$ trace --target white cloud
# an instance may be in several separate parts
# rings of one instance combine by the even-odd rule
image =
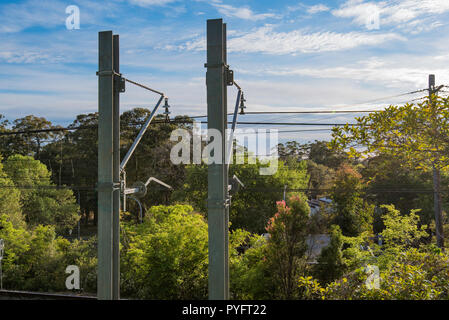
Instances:
[[[161,6],[178,1],[176,0],[129,0],[130,3],[136,5],[143,7],[157,6]]]
[[[273,25],[266,25],[246,33],[241,33],[233,37],[228,37],[228,52],[256,53],[277,54],[286,54],[309,53],[338,51],[350,49],[365,45],[377,45],[387,41],[396,40],[402,41],[406,39],[395,33],[375,33],[352,32],[346,33],[324,32],[307,33],[303,30],[295,30],[288,32],[276,32]],[[206,39],[202,36],[177,45],[166,46],[165,49],[174,49],[190,51],[201,51],[206,49]]]
[[[449,56],[410,56],[400,55],[390,57],[374,58],[366,60],[362,60],[348,65],[343,65],[336,67],[300,67],[278,68],[269,68],[257,71],[274,76],[304,76],[319,79],[334,79],[373,84],[386,88],[404,88],[404,90],[417,89],[421,89],[426,87],[428,74],[432,73],[436,75],[439,83],[449,83],[449,67],[446,66],[449,61]],[[250,73],[250,71],[245,71],[245,73]],[[430,61],[425,64],[424,61]]]
[[[43,0],[38,2],[29,0],[24,2],[15,4],[8,4],[2,5],[2,9],[0,15],[0,32],[5,33],[11,33],[18,32],[32,26],[53,27],[59,25],[63,28],[65,28],[65,21],[67,16],[65,13],[65,9],[67,5],[65,5],[57,1]]]
[[[307,12],[311,14],[313,14],[321,12],[325,12],[330,10],[330,8],[325,5],[321,4],[317,4],[319,5],[315,5],[308,7]]]
[[[247,20],[257,21],[262,20],[269,18],[277,18],[278,16],[274,14],[270,13],[266,13],[258,14],[254,13],[249,7],[234,7],[230,5],[223,4],[219,1],[212,1],[211,5],[215,7],[218,11],[220,13],[228,17],[233,17],[242,19]]]
[[[0,51],[0,62],[12,63],[17,64],[27,64],[34,63],[32,64],[39,63],[37,64],[44,63],[58,63],[64,60],[62,57],[57,57],[52,54],[39,51],[32,51],[26,50],[28,51],[23,51],[19,52],[15,51]]]
[[[288,32],[277,32],[273,30],[273,26],[266,25],[242,36],[230,39],[228,46],[231,51],[246,52],[259,52],[273,54],[285,54],[306,53],[336,51],[349,49],[364,45],[377,45],[384,42],[392,40],[405,40],[397,34],[391,33],[379,34],[355,32],[344,33],[324,32],[307,33],[302,30],[296,30]]]
[[[386,26],[401,29],[407,32],[411,32],[415,33],[430,30],[428,25],[435,22],[435,15],[444,13],[449,11],[449,1],[445,0],[406,0],[384,1],[379,2],[359,0],[347,0],[339,9],[332,10],[332,14],[337,17],[346,18],[351,18],[354,23],[361,26],[366,24],[370,17],[379,12],[381,27]],[[437,27],[434,24],[432,28]]]

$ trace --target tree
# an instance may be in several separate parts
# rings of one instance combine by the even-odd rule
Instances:
[[[448,286],[449,276],[447,272],[448,256],[434,250],[420,250],[413,248],[400,253],[395,257],[395,261],[388,268],[380,270],[380,275],[379,288],[370,288],[365,284],[368,279],[368,275],[363,268],[358,269],[342,278],[335,281],[325,286],[321,286],[316,279],[309,277],[301,277],[298,282],[299,287],[305,294],[305,299],[336,300],[447,300],[449,296]]]
[[[7,175],[13,182],[16,187],[21,189],[21,201],[24,215],[29,226],[36,226],[40,224],[47,225],[55,225],[57,232],[64,232],[76,225],[79,218],[78,211],[79,209],[71,190],[67,189],[56,189],[50,180],[50,173],[43,164],[29,156],[15,155],[8,158],[4,163],[4,170]]]
[[[308,184],[308,189],[311,190],[310,193],[312,198],[317,198],[318,196],[322,196],[327,195],[334,181],[335,177],[335,171],[327,166],[313,162],[312,160],[307,160],[307,170],[310,176]]]
[[[131,186],[138,181],[145,182],[151,175],[169,184],[175,189],[180,189],[185,178],[185,170],[184,165],[175,165],[170,160],[170,155],[171,149],[174,144],[170,139],[172,131],[179,128],[189,128],[190,124],[181,122],[190,122],[191,120],[185,117],[175,117],[175,123],[166,123],[165,118],[161,115],[157,115],[145,133],[126,167],[127,185]],[[134,141],[147,117],[149,116],[151,110],[140,108],[136,108],[125,112],[121,116],[122,129],[121,138],[121,151],[122,157],[126,154]],[[148,190],[148,195],[140,200],[145,207],[150,207],[156,205],[168,205],[172,191],[166,188],[156,184],[150,184]],[[137,211],[133,206],[130,201],[130,210]],[[176,123],[179,119],[180,123]]]
[[[301,267],[307,247],[306,241],[307,231],[307,224],[309,217],[310,209],[307,203],[306,197],[301,194],[292,196],[289,200],[289,206],[283,201],[277,202],[277,213],[270,219],[266,228],[270,236],[268,243],[266,259],[270,266],[270,270],[273,278],[276,284],[276,297],[283,299],[291,299],[297,296],[297,288],[296,284],[301,271]]]
[[[3,164],[0,162],[0,215],[3,214],[7,216],[9,221],[16,227],[22,227],[26,224],[22,214],[22,209],[20,201],[21,199],[21,194],[19,189],[17,189],[13,182],[6,174],[3,169]],[[2,160],[0,155],[0,161]]]
[[[126,223],[123,226],[121,261],[121,268],[123,280],[122,286],[123,294],[134,298],[149,299],[205,299],[207,294],[208,246],[208,237],[207,224],[202,215],[193,212],[192,207],[184,205],[176,205],[174,206],[153,206],[142,224]]]
[[[448,255],[434,245],[425,245],[421,243],[422,238],[426,236],[425,226],[421,226],[416,210],[412,210],[409,214],[402,214],[391,205],[382,206],[386,211],[383,217],[385,228],[381,234],[383,238],[383,245],[379,247],[363,234],[356,237],[342,237],[343,243],[343,262],[345,266],[345,273],[332,282],[324,285],[311,277],[300,277],[298,284],[307,299],[373,299],[410,300],[447,299],[449,278],[447,267],[449,260]],[[369,265],[378,267],[380,280],[378,289],[367,286],[367,281],[371,275]]]
[[[276,299],[275,292],[276,288],[276,284],[272,276],[272,272],[267,257],[267,251],[268,243],[267,239],[263,236],[251,234],[245,230],[237,229],[230,233],[230,287],[231,299],[254,300],[259,300]]]
[[[278,161],[278,171],[273,175],[260,175],[260,167],[266,166],[257,160],[255,164],[230,164],[230,178],[235,174],[241,180],[245,187],[232,196],[231,202],[230,213],[231,229],[237,229],[241,228],[253,233],[263,233],[268,219],[272,216],[276,209],[276,202],[283,197],[284,186],[287,185],[289,189],[306,189],[307,181],[306,163],[303,161],[289,167],[282,161]],[[207,216],[207,209],[206,205],[207,195],[207,165],[190,165],[186,167],[186,178],[181,190],[174,192],[172,199],[176,201],[185,202],[193,205],[195,209],[203,213]]]
[[[9,136],[5,135],[1,135],[0,138],[0,154],[4,156],[8,154],[9,150],[8,146],[9,140]],[[10,123],[9,122],[4,116],[5,115],[0,114],[0,133],[5,133],[9,131],[8,127]]]
[[[344,163],[349,162],[349,160],[346,154],[338,150],[332,150],[327,147],[327,142],[323,141],[316,141],[309,145],[308,159],[311,160],[317,164],[326,166],[335,170],[342,166]]]
[[[7,137],[7,149],[5,155],[7,157],[14,154],[28,155],[40,160],[40,153],[44,143],[48,142],[47,140],[55,137],[55,134],[51,132],[37,132],[39,133],[25,134],[20,134]],[[34,130],[51,129],[55,128],[51,122],[42,117],[38,117],[30,115],[13,121],[12,131],[25,131]]]
[[[97,162],[98,150],[97,142],[98,138],[98,113],[80,114],[68,127],[74,129],[67,132],[62,136],[58,136],[54,142],[46,144],[41,152],[42,162],[46,164],[52,174],[51,178],[54,183],[58,185],[67,184],[65,185],[84,186],[94,188],[97,181],[98,161]],[[88,223],[89,212],[93,212],[94,216],[94,224],[96,223],[97,213],[97,192],[93,190],[84,190],[76,192],[80,206],[80,213],[85,216],[84,223]]]
[[[341,230],[339,226],[333,225],[331,228],[330,235],[331,239],[329,245],[322,250],[319,257],[318,256],[317,264],[314,269],[315,278],[319,279],[322,284],[326,284],[336,279],[339,279],[343,274],[344,270],[344,266],[342,250],[343,244],[343,236]]]
[[[53,226],[45,226],[39,225],[32,229],[14,226],[6,215],[0,213],[0,238],[4,239],[5,245],[4,257],[2,261],[3,271],[3,287],[12,290],[20,290],[54,292],[61,292],[66,290],[65,283],[66,276],[65,269],[68,265],[77,265],[80,269],[82,291],[95,293],[96,283],[96,261],[97,249],[94,238],[87,241],[81,240],[70,243],[67,239],[57,238]]]
[[[339,226],[345,236],[356,236],[365,231],[371,231],[372,229],[374,206],[367,203],[362,199],[362,188],[361,175],[353,168],[348,165],[344,165],[336,172],[336,180],[331,192],[331,197],[333,201],[334,215],[333,223]]]
[[[394,256],[406,248],[414,245],[417,246],[423,237],[427,236],[426,230],[426,225],[419,226],[420,219],[416,213],[420,209],[412,210],[408,215],[401,215],[400,211],[396,209],[393,205],[383,205],[382,208],[386,209],[386,213],[383,217],[385,228],[381,234],[384,243],[384,249],[388,251],[392,251]]]
[[[433,219],[433,194],[429,193],[422,193],[421,190],[427,190],[432,189],[432,178],[430,173],[419,170],[414,170],[409,168],[405,160],[388,154],[381,153],[365,160],[360,171],[364,181],[368,182],[365,188],[365,193],[370,200],[378,205],[382,205],[393,204],[400,212],[408,212],[416,208],[420,208],[419,214],[422,222],[429,225]],[[380,214],[383,211],[376,209],[374,223],[374,233],[380,233],[384,228]],[[396,192],[387,192],[392,189]],[[416,192],[411,191],[416,190]]]
[[[435,197],[435,217],[438,247],[444,248],[443,221],[441,205],[440,179],[440,171],[449,167],[449,98],[443,99],[433,95],[429,99],[416,105],[407,103],[403,106],[391,106],[382,111],[374,112],[364,117],[356,118],[358,124],[354,126],[347,126],[333,128],[333,139],[330,144],[333,150],[349,150],[349,154],[353,157],[384,153],[406,160],[410,167],[433,173],[433,186]],[[356,150],[357,146],[362,146],[363,150]]]

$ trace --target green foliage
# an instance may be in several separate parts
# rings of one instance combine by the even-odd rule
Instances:
[[[266,257],[275,285],[275,297],[282,299],[291,299],[298,296],[295,284],[299,275],[304,268],[305,260],[307,229],[310,210],[305,196],[300,194],[291,197],[289,200],[289,207],[283,200],[277,203],[278,212],[270,219],[266,228],[270,236],[268,243]]]
[[[4,239],[5,249],[3,263],[3,274],[4,288],[15,290],[24,290],[50,292],[66,292],[65,283],[66,276],[65,269],[68,265],[77,265],[80,269],[82,280],[83,290],[95,293],[96,281],[95,269],[96,265],[96,246],[90,241],[76,241],[72,243],[62,238],[57,238],[53,226],[46,226],[38,225],[32,230],[14,226],[8,219],[7,215],[0,215],[0,238]]]
[[[25,221],[22,214],[22,209],[20,201],[21,197],[20,191],[15,186],[13,182],[6,174],[3,169],[3,165],[1,162],[0,165],[0,215],[3,214],[7,216],[9,221],[16,227],[25,227]],[[0,155],[0,161],[2,159]]]
[[[72,191],[68,189],[60,189],[52,188],[53,185],[50,180],[50,174],[45,165],[29,156],[15,155],[8,158],[4,163],[4,170],[7,175],[13,181],[14,185],[22,189],[20,193],[23,213],[29,226],[36,226],[40,224],[55,226],[57,232],[61,233],[75,226],[79,218],[78,211],[79,209]]]
[[[309,179],[308,186],[309,189],[312,189],[311,194],[311,198],[316,198],[320,196],[325,196],[328,194],[327,190],[331,189],[335,179],[335,171],[327,166],[313,162],[312,160],[307,160],[307,171],[310,177]]]
[[[327,167],[335,170],[342,166],[345,162],[346,164],[349,160],[347,155],[339,150],[335,150],[329,149],[328,144],[324,141],[316,141],[310,145],[309,154],[309,159],[319,165],[323,165]]]
[[[230,176],[231,178],[234,174],[244,183],[245,187],[232,196],[230,215],[231,227],[234,229],[242,228],[253,233],[263,233],[267,222],[276,210],[276,201],[282,198],[284,186],[287,184],[289,189],[301,189],[306,187],[308,180],[305,162],[294,163],[289,166],[285,165],[283,161],[278,161],[278,171],[273,175],[260,175],[259,168],[266,166],[258,161],[256,164],[234,164],[230,166]],[[202,165],[191,165],[186,167],[186,176],[185,183],[182,189],[174,193],[172,199],[176,201],[185,202],[193,205],[195,209],[207,215],[206,205],[207,195],[207,165]],[[271,192],[266,192],[267,188]]]
[[[47,140],[56,136],[53,132],[41,132],[39,133],[35,133],[31,135],[24,134],[18,135],[7,136],[3,138],[2,154],[6,157],[16,154],[34,156],[38,159],[40,158],[40,154],[45,140]],[[42,117],[38,117],[31,115],[30,115],[17,119],[13,121],[12,131],[20,131],[35,130],[56,128],[54,127],[51,122]]]
[[[360,174],[350,166],[344,165],[337,171],[336,180],[331,192],[331,197],[334,204],[334,218],[333,223],[339,226],[345,236],[356,236],[365,231],[371,231],[372,229],[374,206],[367,203],[361,198],[362,192],[362,186]]]
[[[421,251],[414,248],[398,254],[394,263],[389,267],[380,273],[380,285],[379,289],[366,287],[366,281],[369,275],[361,268],[356,270],[347,276],[324,287],[319,284],[317,280],[310,277],[303,277],[299,279],[298,286],[307,299],[327,299],[350,300],[354,299],[359,300],[365,299],[382,300],[424,300],[449,299],[449,275],[447,271],[449,266],[449,259],[447,255],[434,250],[427,250]]]
[[[439,249],[433,246],[419,246],[420,240],[427,235],[424,230],[426,226],[419,226],[419,219],[414,210],[407,215],[403,215],[391,205],[382,207],[387,210],[383,217],[385,228],[381,234],[385,244],[381,247],[374,244],[366,231],[357,237],[342,237],[344,247],[342,261],[345,269],[350,271],[335,281],[323,286],[317,280],[310,277],[300,277],[298,284],[300,290],[307,299],[420,299],[447,299],[449,290],[449,257]],[[371,288],[366,285],[368,275],[366,265],[373,265],[378,267],[380,271],[380,288]]]
[[[338,226],[331,226],[330,235],[331,237],[329,245],[322,250],[320,255],[318,258],[317,263],[313,271],[315,277],[319,279],[321,283],[325,284],[339,278],[343,275],[344,267],[342,250],[343,244],[343,238],[341,230]]]
[[[231,233],[230,242],[230,283],[231,299],[253,300],[268,299],[275,299],[275,283],[273,279],[271,270],[266,257],[268,243],[265,237],[257,235],[251,235],[249,232],[238,229]],[[244,253],[239,253],[236,247],[243,246],[244,244],[247,248]]]
[[[399,157],[386,154],[380,154],[370,158],[363,162],[364,166],[360,171],[364,181],[367,181],[365,192],[370,195],[370,199],[378,205],[389,204],[393,204],[396,208],[402,212],[408,212],[415,208],[421,208],[419,214],[422,222],[428,224],[433,220],[434,210],[433,194],[418,192],[420,190],[432,190],[432,179],[431,174],[410,168],[405,160]],[[381,232],[384,227],[382,223],[380,215],[375,217],[374,232],[376,233]],[[395,190],[395,192],[378,192],[378,190]],[[418,190],[416,192],[406,192],[407,190]],[[442,185],[446,185],[447,181],[442,180]],[[401,189],[407,189],[402,193]]]
[[[349,160],[346,154],[340,150],[331,150],[325,141],[316,141],[312,143],[302,145],[295,141],[289,141],[284,144],[278,144],[278,154],[281,160],[287,161],[285,160],[291,159],[298,161],[306,158],[310,161],[318,165],[321,165],[334,170],[338,168]]]
[[[430,99],[416,105],[412,104],[407,104],[403,106],[390,106],[384,110],[371,113],[365,117],[356,118],[358,125],[338,127],[333,128],[333,139],[330,144],[331,149],[340,151],[349,149],[349,153],[353,158],[368,154],[378,154],[383,153],[398,156],[408,162],[410,167],[426,170],[430,170],[434,164],[438,168],[442,169],[449,166],[449,161],[447,143],[447,137],[449,133],[449,99],[444,99],[434,96]],[[354,149],[360,145],[363,149]]]
[[[383,222],[386,228],[379,234],[382,236],[384,244],[383,247],[383,253],[379,259],[379,264],[384,265],[393,262],[396,258],[396,256],[411,246],[418,247],[422,239],[428,235],[425,229],[428,227],[425,225],[419,226],[420,219],[416,212],[419,210],[412,210],[408,215],[403,215],[392,205],[385,205],[381,207],[387,209],[387,213],[383,216]]]
[[[208,239],[207,224],[202,216],[193,212],[192,207],[183,205],[173,206],[154,206],[149,211],[149,215],[142,224],[126,223],[123,227],[124,231],[121,254],[122,286],[123,294],[134,298],[149,299],[203,299],[207,297]]]

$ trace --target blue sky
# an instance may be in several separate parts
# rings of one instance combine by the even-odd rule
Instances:
[[[328,110],[367,110],[422,97],[418,94],[366,103],[374,99],[426,88],[428,73],[435,73],[438,84],[449,84],[449,45],[448,36],[449,0],[400,0],[384,1],[338,0],[331,1],[203,0],[178,1],[174,0],[122,0],[100,1],[77,0],[5,1],[0,4],[0,112],[11,120],[31,114],[44,117],[58,124],[70,124],[76,115],[97,110],[97,40],[99,31],[111,30],[120,35],[121,55],[121,71],[126,77],[163,91],[169,96],[173,114],[203,115],[206,111],[205,70],[205,53],[206,19],[221,18],[228,24],[228,60],[240,85],[245,89],[248,111]],[[244,121],[289,121],[344,122],[351,121],[350,117],[340,115],[262,116],[247,115]],[[122,111],[137,107],[151,107],[156,101],[156,95],[128,86],[121,99]],[[71,4],[80,8],[80,30],[66,30],[66,8]],[[284,139],[312,140],[329,137],[326,132],[282,133]],[[230,108],[236,93],[232,87],[229,91]],[[282,130],[311,129],[298,127],[282,127]]]

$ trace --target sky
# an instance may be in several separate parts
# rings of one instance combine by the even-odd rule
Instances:
[[[228,29],[228,63],[234,71],[236,80],[244,89],[248,111],[373,110],[423,97],[425,92],[385,99],[391,96],[426,88],[429,74],[435,74],[437,84],[449,84],[449,0],[402,0],[380,1],[348,0],[297,1],[247,0],[116,0],[106,1],[72,0],[35,0],[15,1],[1,0],[0,5],[0,113],[10,120],[31,114],[46,118],[56,124],[67,125],[79,114],[98,111],[98,80],[95,74],[98,68],[98,32],[109,30],[120,35],[121,71],[125,77],[164,92],[169,96],[172,114],[206,115],[205,63],[206,59],[206,19],[222,18]],[[317,115],[278,115],[241,115],[240,121],[301,122],[334,123],[352,122],[354,115],[331,114]],[[153,108],[158,95],[127,84],[127,90],[121,97],[121,112],[137,107]],[[329,138],[329,131],[281,132],[281,139],[304,141]],[[79,7],[80,29],[67,28],[68,6]],[[265,126],[283,131],[310,130],[324,127]],[[236,90],[228,88],[229,109],[233,108]]]

